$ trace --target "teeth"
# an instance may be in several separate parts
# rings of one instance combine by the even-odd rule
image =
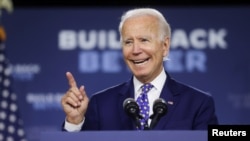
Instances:
[[[142,64],[148,61],[148,59],[144,60],[136,61],[134,61],[134,64]]]
[[[139,64],[139,63],[143,63],[145,60],[141,61],[134,61],[134,63]]]

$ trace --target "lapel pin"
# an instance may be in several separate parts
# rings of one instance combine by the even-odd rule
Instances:
[[[169,101],[167,102],[169,105],[173,105],[173,101]]]

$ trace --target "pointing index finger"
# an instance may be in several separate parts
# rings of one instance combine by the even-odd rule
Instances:
[[[68,80],[69,86],[72,87],[77,87],[77,84],[73,76],[70,72],[66,72],[66,76]]]

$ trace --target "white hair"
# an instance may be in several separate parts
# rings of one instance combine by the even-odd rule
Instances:
[[[163,15],[158,10],[151,8],[135,8],[137,9],[133,9],[126,12],[122,15],[121,20],[119,26],[119,31],[121,36],[121,31],[124,23],[128,18],[135,17],[139,16],[148,15],[156,17],[159,21],[160,26],[159,31],[161,39],[164,39],[164,37],[168,36],[170,39],[171,35],[171,29],[169,24]]]

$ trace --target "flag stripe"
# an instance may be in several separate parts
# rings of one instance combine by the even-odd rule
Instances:
[[[5,43],[4,45],[5,38],[2,38],[5,33],[2,26],[1,28],[0,26],[0,95],[0,141],[26,141],[25,134],[23,127],[23,123],[21,118],[20,117],[18,107],[17,96],[13,91],[11,85],[12,85],[11,76],[11,66],[6,57],[7,56],[5,50]]]

